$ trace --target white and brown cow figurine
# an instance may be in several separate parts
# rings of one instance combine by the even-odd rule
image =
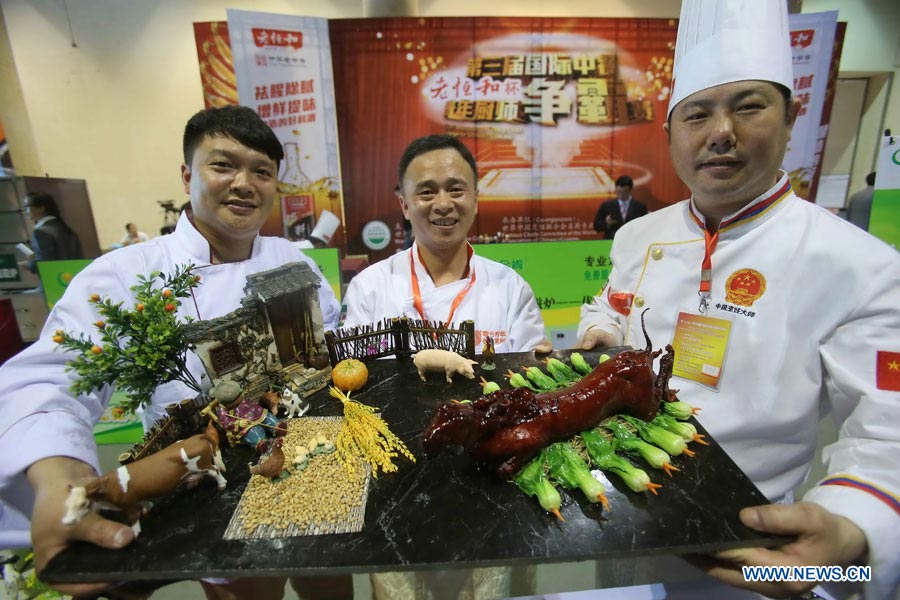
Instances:
[[[118,468],[81,486],[72,487],[65,503],[67,509],[62,521],[66,525],[75,524],[90,512],[104,508],[124,511],[130,523],[135,523],[135,532],[139,531],[138,519],[149,506],[150,500],[167,494],[184,482],[193,485],[205,476],[216,479],[219,491],[225,488],[227,482],[222,474],[225,470],[218,444],[218,434],[211,425],[206,431],[176,442],[151,455]]]

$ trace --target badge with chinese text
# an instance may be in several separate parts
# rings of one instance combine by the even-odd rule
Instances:
[[[705,316],[681,311],[678,315],[673,343],[675,355],[673,375],[697,382],[717,391],[722,372],[732,323],[726,319]]]

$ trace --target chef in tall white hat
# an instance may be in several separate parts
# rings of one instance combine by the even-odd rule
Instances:
[[[793,76],[785,0],[684,0],[677,38],[673,90],[665,127],[675,170],[691,191],[692,197],[624,225],[614,240],[611,256],[614,267],[605,290],[581,309],[579,348],[643,344],[640,315],[645,308],[648,333],[656,346],[673,343],[676,353],[673,383],[681,399],[702,408],[701,423],[773,504],[741,509],[742,523],[759,531],[796,537],[795,541],[774,549],[751,548],[731,550],[698,562],[708,574],[726,583],[779,597],[807,592],[816,582],[746,581],[741,566],[862,565],[871,567],[871,581],[865,585],[866,598],[893,598],[900,584],[900,432],[895,425],[900,417],[900,258],[895,250],[821,208],[794,195],[781,165],[800,104],[791,95]],[[817,444],[818,422],[830,410],[841,429],[838,440],[823,450],[825,474],[796,504],[792,495],[810,471]]]

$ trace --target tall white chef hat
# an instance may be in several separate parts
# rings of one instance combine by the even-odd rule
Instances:
[[[309,238],[315,238],[328,246],[340,223],[339,217],[325,208],[321,213],[317,224],[311,233]]]
[[[683,0],[675,50],[673,86],[667,117],[679,102],[699,91],[722,84],[746,80],[762,80],[784,85],[788,90],[793,90],[792,58],[786,0]]]

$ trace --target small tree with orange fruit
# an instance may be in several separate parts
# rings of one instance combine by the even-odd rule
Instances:
[[[77,353],[76,357],[67,363],[67,370],[76,372],[77,376],[69,388],[75,394],[90,393],[108,384],[114,385],[126,393],[127,399],[122,406],[129,412],[133,412],[139,407],[150,403],[152,395],[158,386],[171,381],[180,381],[196,392],[200,393],[200,385],[186,366],[186,355],[190,348],[184,332],[185,322],[180,322],[176,315],[182,299],[189,296],[192,288],[198,286],[201,278],[192,273],[192,265],[177,266],[173,275],[154,272],[148,276],[138,275],[138,284],[130,288],[136,296],[133,308],[125,307],[123,302],[116,303],[95,293],[88,300],[96,306],[99,318],[94,324],[99,336],[99,341],[81,332],[76,336],[61,330],[56,330],[53,340],[62,348]]]

